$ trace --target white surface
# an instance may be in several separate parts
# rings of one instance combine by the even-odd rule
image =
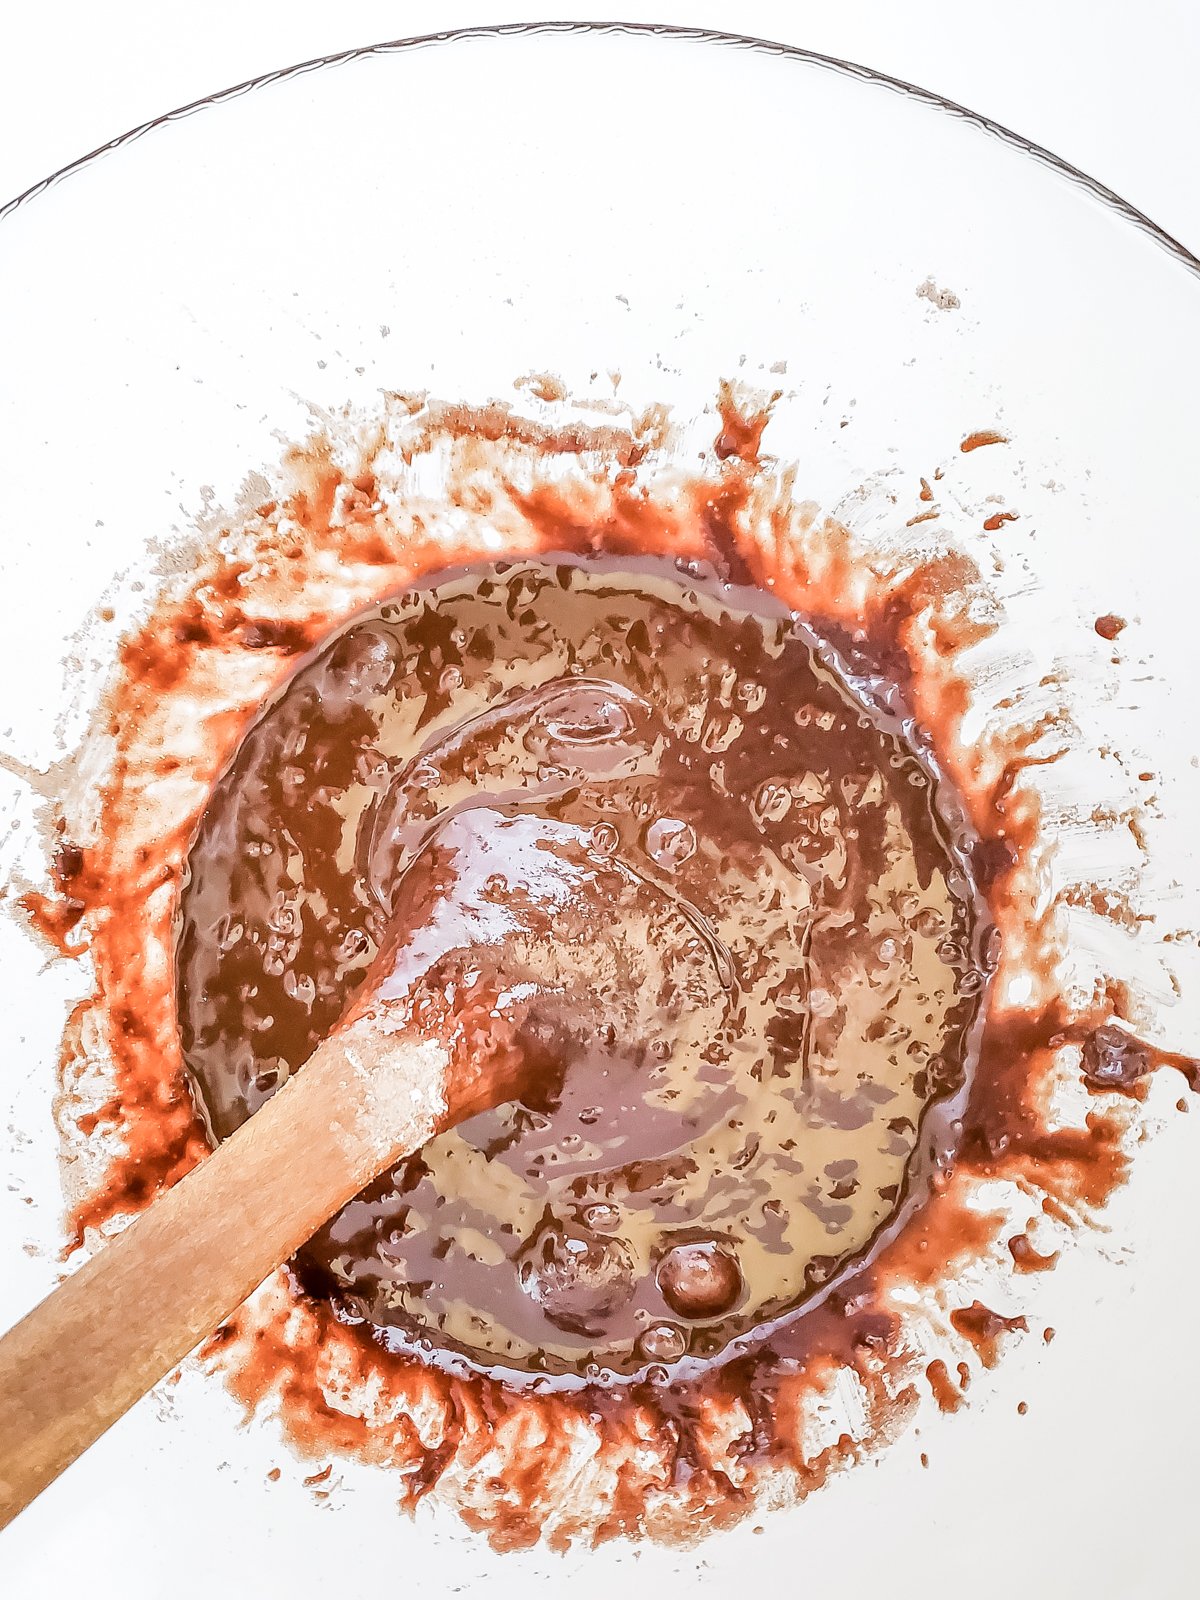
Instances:
[[[874,67],[953,99],[1014,129],[1105,182],[1195,251],[1200,251],[1200,187],[1194,179],[1198,140],[1195,87],[1200,65],[1200,6],[1184,0],[1008,0],[1002,5],[969,6],[958,0],[628,0],[621,4],[517,0],[357,0],[343,7],[320,0],[213,0],[198,7],[165,7],[156,0],[63,0],[53,6],[11,4],[0,11],[0,201],[7,199],[54,168],[150,116],[279,66],[380,40],[496,21],[605,17],[704,26],[778,39]]]
[[[851,1474],[790,1520],[788,1537],[754,1538],[746,1529],[683,1562],[653,1551],[608,1550],[570,1569],[571,1588],[584,1597],[620,1585],[634,1594],[670,1592],[684,1571],[719,1592],[753,1581],[833,1591],[917,1596],[950,1584],[984,1600],[1012,1595],[1181,1596],[1196,1592],[1189,1550],[1191,1489],[1200,1476],[1195,1400],[1178,1386],[1188,1332],[1177,1261],[1190,1247],[1189,1219],[1200,1200],[1193,1125],[1178,1117],[1155,1145],[1140,1187],[1140,1208],[1164,1219],[1124,1270],[1080,1252],[1046,1287],[1045,1302],[1069,1305],[1050,1351],[1031,1337],[1006,1361],[1002,1398],[937,1428],[928,1473],[915,1466],[923,1442],[909,1438],[880,1467]],[[1048,22],[1028,3],[977,11],[938,0],[912,8],[861,5],[842,17],[830,6],[659,5],[652,16],[769,34],[867,62],[967,103],[1051,147],[1115,188],[1191,246],[1200,243],[1192,79],[1200,63],[1200,25],[1184,5],[1142,4],[1132,21],[1124,5],[1059,5]],[[55,1598],[78,1589],[135,1600],[208,1596],[215,1586],[272,1600],[326,1593],[359,1518],[342,1508],[317,1516],[299,1490],[261,1488],[270,1442],[230,1432],[163,1429],[150,1405],[127,1420],[0,1541],[0,1586]],[[161,8],[129,4],[8,17],[0,25],[0,195],[5,196],[139,119],[266,68],[366,40],[497,18],[495,7],[360,4],[349,19],[313,5],[259,6],[249,18],[219,5],[165,21]],[[380,1521],[377,1547],[349,1559],[343,1588],[408,1587],[430,1595],[446,1592],[436,1570],[412,1570],[427,1547],[406,1526]],[[460,1557],[454,1583],[500,1595],[526,1591],[532,1575],[526,1562],[489,1562],[482,1550]],[[46,983],[28,947],[5,939],[5,992]],[[43,1145],[13,1178],[48,1205],[52,1179]],[[130,1506],[130,1484],[147,1494],[148,1522]],[[1110,1388],[1108,1352],[1115,1352],[1122,1386]],[[1016,1418],[1012,1396],[1029,1401],[1029,1416]],[[6,1261],[19,1249],[10,1233],[2,1241]],[[512,4],[505,17],[541,13]]]

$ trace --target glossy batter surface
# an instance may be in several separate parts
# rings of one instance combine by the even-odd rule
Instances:
[[[481,804],[584,826],[634,886],[604,937],[548,975],[532,1007],[529,1044],[563,1066],[563,1091],[551,1103],[507,1105],[441,1137],[343,1209],[295,1263],[303,1283],[391,1343],[494,1370],[599,1377],[706,1359],[796,1306],[866,1249],[912,1187],[926,1106],[962,1086],[982,980],[975,901],[959,846],[938,811],[936,778],[883,698],[845,673],[833,649],[764,595],[684,578],[664,562],[635,568],[551,558],[459,572],[379,605],[306,660],[247,734],[211,798],[191,852],[177,952],[183,1050],[216,1137],[226,1136],[296,1069],[330,1028],[371,962],[405,870],[454,810]],[[493,889],[506,891],[504,840],[496,837]]]

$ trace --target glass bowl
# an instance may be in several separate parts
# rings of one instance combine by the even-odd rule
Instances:
[[[1176,932],[1170,982],[1160,985],[1164,1040],[1197,1048],[1195,943],[1200,887],[1191,823],[1200,802],[1194,606],[1200,572],[1194,461],[1200,426],[1200,264],[1114,195],[1014,136],[905,84],[794,49],[682,29],[553,24],[479,30],[380,46],[281,72],[158,119],[60,173],[0,211],[0,429],[6,465],[0,508],[3,872],[14,888],[45,870],[35,806],[85,729],[121,627],[150,583],[324,416],[401,391],[553,409],[521,380],[550,372],[580,405],[667,406],[683,424],[711,422],[721,379],[779,393],[764,443],[796,468],[796,494],[855,527],[897,519],[921,478],[946,468],[946,513],[1040,602],[1020,622],[1029,677],[1054,673],[1096,616],[1116,612],[1130,624],[1096,675],[1094,749],[1143,750],[1156,775],[1155,914]],[[1199,1462],[1195,1395],[1177,1382],[1172,1333],[1200,1309],[1186,1262],[1200,1178],[1182,1118],[1173,1120],[1114,1205],[1105,1248],[1078,1251],[1039,1290],[1042,1321],[1062,1324],[1053,1350],[1030,1338],[990,1381],[990,1397],[948,1426],[932,1418],[874,1466],[845,1475],[805,1504],[683,1552],[654,1548],[497,1557],[451,1521],[399,1521],[385,1474],[348,1471],[355,1491],[318,1504],[299,1469],[266,1479],[283,1450],[269,1426],[243,1429],[221,1387],[194,1374],[149,1398],[3,1536],[4,1568],[47,1593],[207,1595],[215,1581],[264,1596],[322,1594],[378,1559],[384,1579],[448,1592],[482,1578],[503,1596],[548,1573],[599,1596],[617,1580],[638,1595],[686,1582],[797,1581],[847,1590],[922,1594],[936,1572],[969,1572],[974,1593],[1186,1591],[1181,1535]],[[50,963],[14,919],[3,923],[6,1157],[0,1322],[11,1322],[54,1284],[61,1238],[54,1062],[64,1015],[83,980],[73,963]],[[990,429],[1010,446],[963,453],[964,438]],[[1092,1537],[1111,1488],[1123,1515]],[[987,536],[980,526],[1000,506],[1018,514]],[[1152,1110],[1177,1098],[1179,1084],[1155,1087]]]

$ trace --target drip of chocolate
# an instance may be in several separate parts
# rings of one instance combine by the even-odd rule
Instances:
[[[969,1083],[990,931],[969,872],[971,840],[950,827],[940,809],[938,774],[871,677],[765,596],[641,562],[634,569],[566,558],[473,568],[401,594],[356,619],[302,664],[247,733],[212,794],[191,851],[178,932],[178,1003],[184,1053],[214,1138],[226,1137],[304,1062],[363,979],[400,892],[447,819],[481,805],[531,824],[481,832],[476,872],[498,917],[536,865],[537,826],[580,828],[614,871],[613,915],[560,962],[553,934],[530,957],[524,1048],[539,1053],[552,1092],[480,1115],[383,1177],[331,1221],[293,1263],[299,1282],[392,1347],[465,1369],[576,1382],[724,1360],[834,1287],[922,1195]]]

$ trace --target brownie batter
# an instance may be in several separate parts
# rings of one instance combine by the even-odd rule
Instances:
[[[519,957],[539,1092],[438,1143],[362,1197],[219,1329],[201,1357],[248,1415],[274,1418],[323,1498],[333,1459],[374,1463],[408,1511],[431,1495],[498,1549],[647,1537],[679,1544],[800,1497],[899,1439],[927,1399],[955,1410],[975,1372],[1035,1321],[1029,1290],[1132,1172],[1162,1070],[1200,1089],[1200,1062],[1151,1044],[1140,972],[1186,937],[1096,864],[1124,859],[1130,836],[1151,864],[1147,759],[1095,761],[1073,712],[1108,649],[1036,681],[986,532],[963,544],[903,504],[857,532],[799,500],[805,467],[762,453],[769,398],[722,384],[707,450],[663,410],[532,420],[512,408],[394,393],[369,420],[348,413],[289,453],[271,491],[199,548],[128,633],[79,760],[88,781],[48,817],[54,870],[21,904],[64,955],[89,961],[89,985],[64,1028],[56,1107],[76,1245],[121,1224],[178,1181],[312,1049],[360,980],[390,903],[415,930],[438,911],[420,893],[448,840],[471,836],[489,807],[500,833],[474,866],[517,914],[527,865],[511,848],[567,829],[609,848],[620,906],[589,942],[573,914],[538,951],[463,941],[455,971]],[[954,436],[911,487],[917,507],[997,434]],[[1087,792],[1089,817],[1063,821],[1059,796]]]
[[[548,558],[460,570],[400,594],[355,619],[301,665],[246,734],[211,796],[191,850],[177,936],[178,1004],[184,1054],[213,1137],[225,1138],[309,1057],[365,976],[408,870],[454,814],[479,806],[585,829],[632,886],[603,936],[547,971],[529,1000],[526,1048],[546,1056],[559,1092],[478,1116],[386,1174],[329,1222],[293,1264],[302,1285],[397,1351],[522,1382],[684,1374],[741,1350],[831,1288],[920,1194],[945,1150],[971,1072],[990,926],[967,869],[971,840],[943,814],[936,769],[915,746],[895,691],[764,594],[657,563]],[[491,888],[505,894],[507,832],[489,838]]]

